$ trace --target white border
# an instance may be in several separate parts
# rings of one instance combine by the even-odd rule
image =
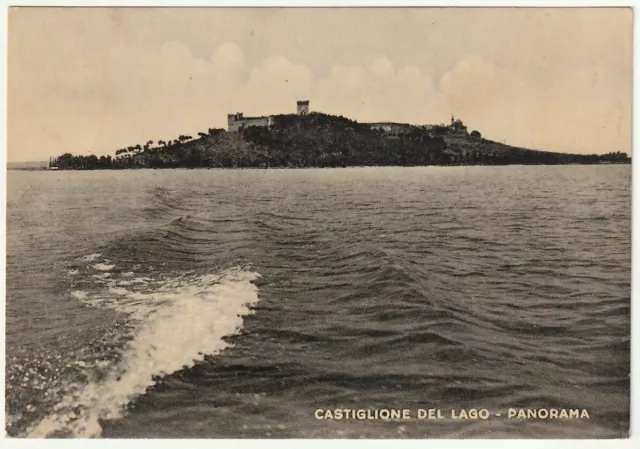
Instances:
[[[632,346],[631,438],[623,440],[325,440],[241,440],[119,440],[115,439],[93,440],[53,440],[5,439],[4,432],[0,435],[0,446],[7,448],[30,448],[34,447],[63,448],[73,447],[80,448],[135,447],[139,449],[173,448],[177,445],[198,448],[217,449],[259,447],[266,449],[299,448],[325,449],[329,445],[334,449],[349,448],[453,448],[468,447],[492,449],[509,448],[525,449],[542,447],[546,449],[565,448],[619,448],[623,449],[640,447],[640,393],[637,380],[640,356],[640,314],[636,289],[640,274],[640,268],[633,262],[632,267]],[[546,0],[530,1],[477,1],[465,0],[431,1],[415,0],[383,1],[350,0],[334,1],[307,0],[227,1],[186,1],[148,0],[120,1],[72,0],[64,1],[0,0],[0,29],[7,30],[7,10],[9,6],[81,6],[88,7],[107,6],[147,7],[151,6],[182,7],[224,6],[228,7],[253,6],[326,7],[337,6],[400,7],[404,6],[511,7],[634,7],[639,4],[640,0],[620,1],[550,1]],[[4,125],[0,129],[0,136],[3,146],[0,152],[0,160],[6,168],[6,153],[7,31],[3,31],[0,37],[0,82],[3,92],[0,96],[0,117]],[[0,291],[4,303],[0,310],[0,319],[2,327],[0,334],[0,380],[4,386],[5,362],[4,352],[5,334],[4,328],[5,318],[5,237],[0,242],[1,263],[0,278]],[[634,19],[634,32],[633,145],[632,157],[636,155],[636,134],[639,129],[635,106],[640,103],[640,94],[637,88],[636,78],[640,68],[637,56],[640,40],[640,34]],[[635,236],[639,235],[640,229],[638,210],[640,206],[640,187],[633,181],[632,196],[632,255],[634,261],[640,257],[640,247]],[[1,181],[0,234],[6,236],[6,171],[2,169],[0,173]],[[4,426],[5,395],[0,395],[0,420]],[[637,179],[640,174],[640,168],[634,157],[631,179]]]
[[[106,7],[121,6],[200,7],[215,6],[238,7],[242,6],[251,7],[267,7],[271,6],[296,7],[400,7],[408,6],[419,7],[526,7],[633,7],[638,2],[633,0],[621,1],[587,1],[569,0],[559,1],[541,0],[537,1],[511,0],[476,1],[470,0],[429,1],[423,0],[367,0],[262,0],[212,0],[188,1],[152,0],[119,1],[109,0],[104,1],[82,0],[50,1],[17,0],[13,1],[2,0],[0,3],[4,6],[101,6]]]

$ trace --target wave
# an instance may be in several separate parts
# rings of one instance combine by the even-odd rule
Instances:
[[[70,294],[82,303],[99,308],[106,307],[125,314],[134,325],[131,337],[124,347],[117,363],[104,365],[104,361],[94,364],[93,369],[102,368],[103,372],[89,376],[90,380],[82,385],[72,385],[69,392],[53,408],[53,412],[26,431],[26,436],[35,438],[69,436],[85,438],[100,436],[102,429],[99,421],[121,417],[127,405],[153,385],[160,377],[193,365],[208,355],[214,355],[231,345],[223,338],[239,331],[243,325],[243,316],[248,315],[258,300],[256,281],[260,274],[247,269],[231,268],[215,274],[185,274],[170,278],[152,279],[144,283],[133,283],[130,272],[126,272],[128,283],[123,283],[124,279],[109,279],[106,285],[100,283],[93,292],[74,291]]]
[[[112,270],[115,266],[116,265],[111,265],[103,263],[100,263],[93,265],[93,268],[100,271],[108,271]]]

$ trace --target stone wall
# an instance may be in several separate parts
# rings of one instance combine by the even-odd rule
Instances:
[[[236,132],[242,128],[251,126],[264,127],[269,127],[273,125],[273,116],[251,117],[244,117],[242,113],[238,113],[234,114],[228,114],[228,132]]]

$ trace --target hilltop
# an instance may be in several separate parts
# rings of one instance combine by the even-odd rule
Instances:
[[[144,143],[117,150],[114,157],[74,156],[68,153],[54,159],[52,164],[60,169],[122,169],[145,168],[239,168],[387,166],[462,165],[563,164],[630,163],[628,156],[620,152],[603,155],[584,155],[539,151],[505,145],[482,138],[476,130],[470,134],[453,133],[445,126],[426,127],[402,125],[402,132],[391,132],[342,117],[318,113],[304,115],[289,114],[271,116],[269,126],[245,126],[232,133],[221,129],[211,129],[206,133],[199,133],[198,137],[182,136],[174,140]]]

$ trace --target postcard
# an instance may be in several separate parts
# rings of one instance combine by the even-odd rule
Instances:
[[[5,432],[9,438],[466,439],[628,438],[630,425],[632,8],[230,8],[13,7],[9,10],[7,125]]]

